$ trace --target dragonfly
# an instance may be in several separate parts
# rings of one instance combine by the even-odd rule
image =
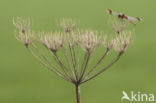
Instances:
[[[113,11],[110,9],[108,9],[105,11],[111,15],[114,15],[118,17],[120,19],[124,20],[125,19],[131,23],[135,25],[136,25],[135,21],[142,21],[142,18],[136,17],[127,16],[126,14],[118,12]]]

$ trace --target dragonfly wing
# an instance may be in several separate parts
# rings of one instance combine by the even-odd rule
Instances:
[[[135,21],[141,21],[141,18],[136,17],[138,18],[134,17],[128,16],[129,19]]]
[[[113,12],[112,11],[112,15],[116,15],[117,16],[122,14],[123,13]]]

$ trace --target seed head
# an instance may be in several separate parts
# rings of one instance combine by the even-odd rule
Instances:
[[[119,34],[121,35],[117,35],[115,39],[112,40],[112,42],[114,50],[115,50],[122,53],[123,52],[124,52],[131,41],[132,39],[132,33],[129,31],[124,31]]]
[[[25,44],[25,46],[28,46],[31,42],[32,44],[33,39],[34,41],[34,35],[33,37],[34,33],[31,29],[31,26],[30,19],[29,19],[15,18],[17,19],[13,19],[13,23],[14,25],[18,30],[18,32],[16,32],[16,38]]]
[[[14,26],[21,32],[24,34],[30,30],[31,28],[31,24],[30,19],[23,19],[19,17],[15,18],[14,17],[13,22]]]
[[[95,31],[90,30],[86,30],[82,32],[82,35],[81,33],[79,40],[80,38],[79,42],[80,40],[80,45],[88,52],[90,52],[94,50],[94,48],[96,48],[101,42],[101,37],[97,35],[99,34]]]
[[[51,33],[47,33],[43,32],[39,34],[42,34],[40,36],[40,40],[46,47],[54,52],[58,51],[59,48],[64,46],[66,41],[66,39],[63,34],[64,33],[59,32]]]
[[[57,22],[60,27],[67,33],[69,33],[74,30],[77,25],[76,21],[75,21],[71,19],[67,19],[63,18],[58,21]]]
[[[124,21],[118,20],[113,20],[111,24],[112,24],[112,27],[117,34],[118,34],[127,28],[128,24],[127,25]]]

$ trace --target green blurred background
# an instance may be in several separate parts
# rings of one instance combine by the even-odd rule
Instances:
[[[122,57],[119,62],[114,65],[107,71],[101,75],[97,78],[81,86],[82,103],[121,103],[120,99],[122,95],[122,91],[124,90],[128,92],[132,90],[136,92],[148,93],[152,93],[156,95],[156,51],[156,0],[0,0],[0,103],[75,103],[75,90],[73,85],[59,78],[53,73],[47,70],[32,56],[28,52],[24,46],[15,39],[14,34],[15,29],[12,23],[12,18],[17,16],[24,17],[30,17],[33,21],[35,31],[36,30],[56,30],[56,19],[62,17],[79,19],[81,23],[80,26],[82,28],[92,27],[93,29],[102,30],[107,33],[111,33],[110,27],[108,25],[109,16],[105,12],[106,8],[110,8],[114,10],[121,11],[128,14],[128,15],[142,17],[143,21],[137,24],[136,28],[136,34],[135,39],[130,46],[127,51]]]

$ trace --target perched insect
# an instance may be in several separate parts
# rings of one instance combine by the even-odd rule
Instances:
[[[131,23],[135,25],[136,25],[135,21],[142,21],[142,19],[138,17],[134,17],[128,16],[123,13],[115,12],[110,9],[108,9],[105,11],[111,15],[114,15],[118,17],[120,19],[125,19],[129,21]]]

